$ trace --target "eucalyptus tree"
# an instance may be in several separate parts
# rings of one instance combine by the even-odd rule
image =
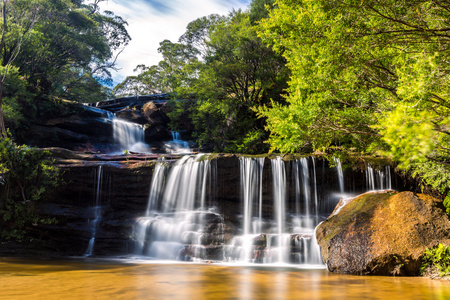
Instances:
[[[2,0],[2,27],[0,43],[0,58],[2,67],[1,88],[3,98],[0,104],[0,120],[3,136],[6,131],[2,112],[6,112],[6,118],[10,125],[15,123],[26,113],[28,118],[34,118],[46,108],[49,98],[55,97],[84,102],[89,102],[93,96],[102,97],[107,93],[104,85],[111,81],[110,71],[115,68],[115,60],[130,39],[126,29],[127,23],[121,18],[108,11],[100,12],[98,4],[104,0],[85,1],[77,0]]]
[[[256,27],[251,24],[248,12],[235,11],[225,20],[212,27],[209,33],[208,50],[204,63],[200,66],[198,79],[193,86],[199,100],[197,110],[193,112],[193,119],[199,133],[200,142],[213,144],[217,150],[248,152],[261,152],[265,150],[265,146],[261,142],[264,136],[263,126],[263,120],[257,120],[254,109],[261,105],[270,103],[270,99],[279,100],[288,74],[284,66],[285,62],[283,58],[264,45],[256,33]]]
[[[5,125],[4,114],[4,91],[3,93],[4,87],[9,71],[13,68],[13,64],[20,52],[23,44],[29,36],[38,19],[39,1],[23,1],[18,0],[14,1],[6,0],[2,0],[2,11],[1,15],[2,21],[0,25],[1,26],[0,49],[1,69],[0,80],[0,124],[1,134],[3,138],[7,138],[7,133]]]

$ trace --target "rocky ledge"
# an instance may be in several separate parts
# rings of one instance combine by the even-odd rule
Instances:
[[[366,275],[406,275],[411,276],[418,275],[421,264],[422,255],[425,249],[435,246],[440,242],[444,244],[450,244],[450,221],[444,211],[442,201],[423,194],[415,194],[411,192],[397,192],[389,191],[381,193],[367,193],[350,200],[340,202],[331,216],[317,227],[316,237],[320,246],[323,259],[330,271],[340,273]]]

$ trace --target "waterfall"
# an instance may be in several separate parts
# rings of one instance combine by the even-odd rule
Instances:
[[[246,263],[269,263],[284,264],[289,263],[322,265],[320,251],[314,236],[314,229],[318,222],[319,217],[318,206],[317,183],[315,170],[310,170],[311,166],[308,157],[292,162],[292,181],[295,203],[295,212],[289,212],[288,206],[289,202],[286,163],[279,157],[271,160],[270,166],[272,171],[271,182],[263,182],[263,171],[264,159],[258,158],[240,157],[240,180],[243,216],[242,221],[242,235],[236,236],[232,239],[231,244],[225,246],[225,258],[229,261],[234,261]],[[264,204],[263,197],[263,186],[272,186],[272,200]],[[263,219],[263,206],[268,207],[273,213],[272,219]],[[314,207],[317,217],[311,218]],[[315,168],[315,161],[311,164]]]
[[[368,163],[366,171],[366,175],[367,189],[370,190],[375,190],[375,180],[374,171],[371,165],[369,164]]]
[[[315,236],[315,227],[328,216],[336,201],[336,185],[339,184],[340,197],[344,191],[344,176],[340,160],[335,158],[335,169],[326,170],[325,164],[312,157],[306,157],[286,162],[279,156],[266,163],[267,158],[241,157],[238,161],[239,172],[236,187],[228,186],[229,182],[219,176],[230,176],[230,168],[217,170],[204,155],[184,155],[178,160],[162,159],[155,164],[146,210],[135,222],[133,237],[136,243],[135,254],[153,258],[191,261],[195,260],[210,259],[232,263],[245,263],[323,265]],[[358,182],[358,187],[346,187],[348,193],[362,193],[367,189],[392,188],[390,166],[377,169],[368,164],[363,176],[349,177],[346,182]],[[224,199],[216,202],[218,210],[211,206],[211,199]],[[214,194],[217,187],[225,194],[229,191],[232,195]],[[327,178],[333,178],[337,172],[337,180],[327,182]],[[235,198],[240,196],[240,202],[227,202]],[[236,212],[233,205],[240,205]]]
[[[100,223],[102,211],[101,204],[101,192],[103,177],[103,170],[102,165],[99,165],[98,169],[96,173],[95,188],[95,200],[93,208],[92,206],[93,214],[94,218],[88,222],[91,229],[91,238],[89,242],[88,247],[85,253],[85,256],[91,256],[93,253],[94,245],[99,223]]]
[[[111,121],[113,125],[113,135],[114,141],[118,146],[120,151],[148,152],[149,152],[149,146],[145,143],[144,132],[144,128],[142,125],[122,120],[114,116]]]
[[[222,221],[221,216],[210,209],[206,210],[206,203],[208,182],[211,178],[210,161],[202,155],[195,156],[185,156],[178,160],[170,167],[166,165],[168,162],[161,161],[156,165],[151,184],[149,199],[145,216],[138,218],[134,230],[134,238],[136,242],[136,254],[160,259],[185,260],[200,259],[205,256],[206,246],[210,252],[216,244],[220,244],[222,237],[220,233]],[[206,219],[214,225],[205,228]],[[210,232],[214,230],[215,236]]]
[[[335,157],[334,160],[335,161],[338,174],[338,178],[340,190],[341,195],[342,194],[344,194],[344,177],[341,163],[340,159]]]
[[[368,163],[365,171],[366,181],[366,186],[367,190],[377,190],[392,189],[391,175],[390,166],[388,165],[384,167],[384,170],[379,170],[375,171],[372,166]]]
[[[310,213],[310,206],[311,202],[310,198],[311,194],[310,189],[310,184],[309,171],[308,162],[307,158],[301,158],[300,163],[301,161],[302,177],[302,182],[305,207],[305,224],[306,228],[311,226]]]
[[[182,154],[192,153],[192,151],[189,146],[189,142],[181,140],[180,133],[178,132],[172,131],[172,141],[167,142],[165,145],[166,151],[169,153],[175,153]]]
[[[388,164],[386,167],[385,165],[386,179],[386,189],[392,189],[392,185],[391,172],[390,167]]]
[[[277,231],[278,261],[282,263],[287,262],[286,251],[290,241],[290,239],[284,239],[286,208],[285,210],[286,194],[286,176],[284,162],[281,158],[282,157],[278,157],[271,161],[272,167],[273,191],[274,197],[275,215],[276,215],[275,219],[277,226]]]
[[[316,170],[316,166],[315,162],[316,158],[314,157],[312,157],[313,167],[314,185],[314,195],[315,213],[315,222],[317,223],[319,219],[319,203],[317,189],[317,183]]]

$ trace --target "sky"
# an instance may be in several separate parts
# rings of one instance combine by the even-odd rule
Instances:
[[[161,41],[167,39],[173,42],[177,42],[179,37],[185,32],[187,24],[200,17],[215,14],[225,15],[233,9],[247,9],[251,0],[108,0],[101,3],[101,9],[111,11],[128,22],[127,30],[132,39],[129,44],[119,56],[117,62],[118,72],[112,71],[113,80],[115,85],[123,81],[127,76],[136,75],[133,71],[137,65],[142,64],[149,66],[158,64],[162,57],[157,50]]]

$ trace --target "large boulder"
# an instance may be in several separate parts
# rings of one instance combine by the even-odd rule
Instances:
[[[450,244],[450,221],[443,209],[442,201],[427,195],[408,192],[376,192],[366,193],[344,203],[339,203],[332,215],[317,227],[316,237],[321,249],[322,256],[330,271],[340,273],[367,275],[418,275],[421,264],[421,258],[425,249],[435,246],[439,243]]]

